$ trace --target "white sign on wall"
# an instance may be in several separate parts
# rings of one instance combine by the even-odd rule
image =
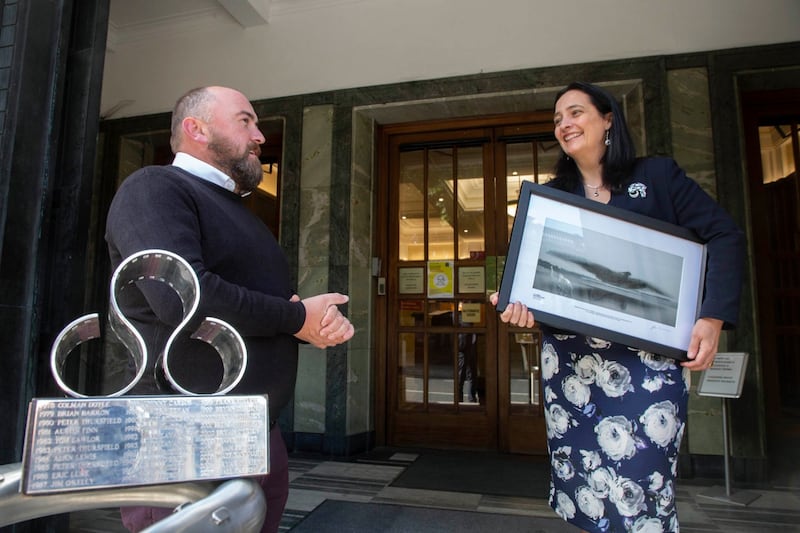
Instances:
[[[732,353],[717,353],[713,365],[702,373],[697,390],[697,395],[730,398],[738,398],[741,394],[744,380],[744,376],[747,365],[748,354],[742,352]]]

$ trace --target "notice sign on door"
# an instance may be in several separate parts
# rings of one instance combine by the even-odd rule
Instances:
[[[458,288],[460,293],[470,293],[483,294],[485,291],[485,270],[483,266],[465,267],[467,266],[458,268]]]
[[[482,304],[478,303],[463,303],[461,309],[460,318],[461,316],[461,322],[467,324],[478,324],[482,323]]]
[[[697,390],[697,395],[731,398],[738,398],[741,394],[748,357],[748,353],[717,353],[713,365],[702,373]]]
[[[428,270],[428,298],[452,298],[454,295],[454,269],[453,262],[449,261],[429,261],[427,266]]]
[[[424,291],[424,269],[421,267],[408,267],[406,268],[400,268],[398,276],[398,286],[400,294],[422,294]]]

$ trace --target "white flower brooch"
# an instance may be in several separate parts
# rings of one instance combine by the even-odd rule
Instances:
[[[628,193],[631,198],[646,198],[646,192],[647,186],[640,182],[636,182],[629,185],[628,189]]]

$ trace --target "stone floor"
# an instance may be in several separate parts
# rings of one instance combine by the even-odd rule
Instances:
[[[383,503],[462,511],[542,517],[554,516],[546,501],[541,499],[458,492],[422,490],[392,487],[391,483],[418,456],[414,453],[389,451],[383,458],[372,455],[359,459],[336,460],[306,455],[290,456],[290,496],[281,526],[281,531],[290,531],[326,499],[373,503]],[[731,486],[730,493],[722,486],[679,480],[677,491],[677,500],[682,532],[687,533],[724,532],[741,533],[779,531],[783,533],[800,532],[800,487],[784,487],[765,489],[739,489]],[[74,512],[70,519],[71,533],[123,533],[117,509]],[[337,524],[331,524],[330,532],[337,531]],[[745,504],[738,499],[751,500]]]

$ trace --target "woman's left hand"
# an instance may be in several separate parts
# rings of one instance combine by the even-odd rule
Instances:
[[[513,303],[509,303],[504,311],[500,315],[501,322],[509,323],[515,326],[525,328],[532,328],[535,324],[533,313],[522,303],[517,302]],[[499,294],[495,291],[489,298],[491,304],[496,307],[499,299]]]
[[[710,368],[717,353],[719,340],[723,324],[722,320],[710,318],[699,318],[695,324],[692,331],[690,342],[687,352],[689,360],[681,363],[685,367],[694,371],[700,371]]]

